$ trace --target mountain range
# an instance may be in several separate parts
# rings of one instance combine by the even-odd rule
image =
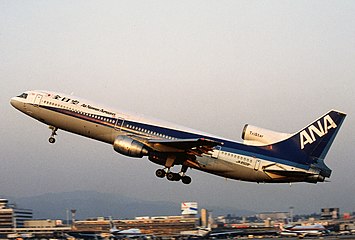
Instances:
[[[66,219],[68,210],[76,209],[76,219],[83,219],[99,217],[106,217],[110,216],[121,219],[132,218],[138,216],[158,216],[179,215],[181,214],[180,203],[164,201],[149,201],[140,199],[130,198],[119,194],[105,193],[101,193],[93,191],[76,191],[72,192],[50,193],[30,197],[14,198],[8,197],[10,203],[15,203],[20,208],[32,209],[33,213],[34,219]],[[198,206],[201,208],[213,209],[213,216],[232,214],[238,216],[247,216],[255,214],[255,213],[251,211],[232,208],[227,208],[212,206]]]

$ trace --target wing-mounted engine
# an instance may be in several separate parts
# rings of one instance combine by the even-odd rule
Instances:
[[[276,132],[271,130],[265,129],[251,125],[247,124],[244,127],[242,134],[243,143],[248,145],[259,146],[271,144],[281,141],[291,136],[291,134],[285,133]]]
[[[142,158],[143,156],[147,156],[149,153],[148,149],[144,144],[129,137],[120,135],[121,136],[117,136],[114,142],[113,147],[115,151],[126,156],[133,157]]]

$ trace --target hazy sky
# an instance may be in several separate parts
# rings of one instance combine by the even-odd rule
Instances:
[[[355,1],[226,1],[169,1],[165,0],[147,1],[10,1],[0,0],[0,99],[1,103],[0,130],[0,196],[29,196],[50,192],[85,190],[116,193],[149,200],[198,201],[201,205],[218,205],[258,211],[286,211],[293,205],[296,213],[319,212],[321,207],[340,207],[342,211],[355,211],[354,137],[355,133]],[[347,112],[348,116],[325,161],[333,171],[330,183],[308,184],[258,184],[229,180],[194,170],[187,172],[193,179],[191,186],[156,178],[154,173],[158,166],[145,159],[128,158],[114,152],[112,146],[58,130],[57,144],[49,145],[50,130],[44,125],[24,115],[10,106],[9,98],[31,89],[44,89],[74,94],[101,103],[159,118],[200,130],[240,141],[241,132],[245,123],[285,132],[295,132],[332,108]]]

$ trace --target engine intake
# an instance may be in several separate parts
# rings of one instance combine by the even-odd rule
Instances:
[[[114,150],[117,152],[126,156],[133,157],[141,158],[149,154],[149,152],[145,145],[129,137],[125,136],[117,136],[115,140],[113,146]]]
[[[242,140],[243,138],[245,144],[250,145],[259,146],[263,145],[272,144],[283,140],[291,136],[291,134],[276,132],[271,130],[265,129],[247,124],[244,127],[242,134]]]

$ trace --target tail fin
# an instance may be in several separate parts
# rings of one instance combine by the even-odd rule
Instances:
[[[346,114],[344,113],[332,110],[326,114],[302,130],[298,133],[299,139],[300,149],[304,151],[309,155],[315,158],[323,160],[328,152],[339,130],[341,125],[345,118]]]
[[[272,145],[273,150],[290,161],[301,164],[306,165],[314,164],[320,162],[324,165],[323,161],[331,146],[347,114],[334,110],[332,110],[327,113],[316,120],[287,139],[278,143]]]

